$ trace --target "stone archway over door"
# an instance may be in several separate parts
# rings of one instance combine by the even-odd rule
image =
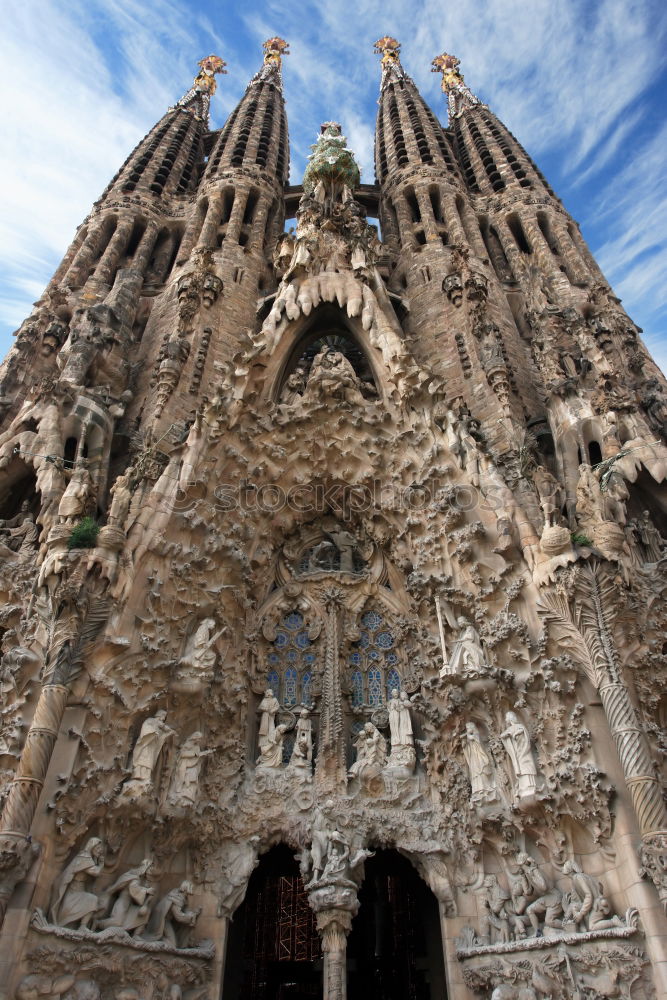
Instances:
[[[234,916],[230,929],[223,992],[223,1000],[318,1000],[322,997],[322,965],[320,940],[298,868],[289,849],[281,844],[266,854],[251,877],[245,901]]]
[[[436,899],[408,861],[395,851],[380,850],[366,862],[364,880],[359,891],[359,911],[353,922],[347,944],[348,1000],[446,1000],[447,996],[438,905]]]

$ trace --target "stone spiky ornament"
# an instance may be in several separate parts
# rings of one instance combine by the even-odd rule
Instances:
[[[303,179],[303,186],[305,194],[311,194],[320,182],[331,192],[340,187],[346,187],[353,192],[360,184],[360,172],[352,151],[348,149],[346,137],[342,135],[341,125],[335,122],[324,122],[321,127],[321,133],[316,143],[311,146],[312,151]]]

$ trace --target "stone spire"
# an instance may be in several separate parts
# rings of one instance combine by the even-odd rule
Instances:
[[[461,113],[464,108],[478,106],[480,102],[467,86],[462,75],[459,70],[460,60],[454,56],[447,53],[443,53],[432,60],[432,71],[442,73],[441,89],[448,96],[448,106],[450,119],[454,118]]]

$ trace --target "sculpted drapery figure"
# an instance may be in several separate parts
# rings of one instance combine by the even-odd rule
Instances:
[[[53,924],[63,927],[72,926],[76,929],[89,928],[94,917],[100,907],[100,898],[90,889],[95,879],[102,871],[104,866],[104,845],[100,838],[93,837],[89,839],[84,848],[65,869],[59,881],[51,910],[51,920]]]
[[[283,742],[288,727],[283,724],[277,726],[269,737],[268,736],[260,747],[260,754],[256,763],[258,767],[269,769],[277,769],[282,766]]]
[[[84,515],[88,499],[92,490],[92,486],[89,473],[86,465],[82,463],[75,468],[61,499],[58,509],[58,515],[61,523],[73,523]]]
[[[274,695],[273,689],[266,689],[264,697],[259,705],[258,710],[261,714],[259,729],[258,743],[261,751],[263,746],[273,738],[275,730],[275,717],[280,708],[280,704],[278,700]]]
[[[204,757],[211,755],[215,751],[211,749],[201,750],[202,732],[196,731],[188,737],[179,750],[168,794],[168,802],[173,805],[182,807],[194,805],[196,801],[200,775]]]
[[[531,748],[530,736],[526,727],[520,721],[514,712],[508,711],[505,716],[506,728],[500,736],[513,768],[516,784],[516,795],[520,798],[532,796],[536,792],[537,780],[537,770]]]
[[[449,673],[462,673],[479,670],[484,664],[485,657],[478,632],[470,622],[464,616],[460,616],[456,622],[460,631],[454,643],[449,665]]]
[[[179,887],[171,890],[153,907],[144,937],[148,940],[164,941],[174,946],[185,948],[189,946],[190,931],[194,926],[201,912],[201,907],[193,910],[188,909],[188,901],[194,890],[193,884],[186,880],[181,883]]]
[[[119,928],[136,937],[140,937],[150,917],[155,887],[148,885],[147,880],[150,876],[153,865],[152,859],[147,858],[138,866],[125,872],[111,885],[102,898],[106,904],[104,908],[108,912],[110,904],[111,909],[108,917],[98,921],[98,929]]]
[[[386,740],[372,722],[367,722],[355,741],[355,746],[357,753],[357,758],[349,770],[350,777],[369,778],[376,776],[386,764],[387,757],[386,748]]]
[[[409,699],[406,691],[399,692],[398,689],[393,689],[387,705],[389,720],[391,745],[392,749],[396,746],[414,746],[414,739]]]
[[[463,745],[463,752],[468,768],[472,792],[471,800],[474,802],[487,800],[495,798],[497,794],[493,767],[491,758],[482,744],[478,728],[474,722],[467,722]]]
[[[156,715],[145,720],[143,724],[132,754],[132,781],[145,785],[150,785],[159,758],[165,743],[175,735],[174,731],[165,723],[166,715],[166,710],[159,710]]]

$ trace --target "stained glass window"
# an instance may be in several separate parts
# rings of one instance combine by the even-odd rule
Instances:
[[[313,671],[316,665],[316,649],[309,638],[303,615],[296,610],[286,615],[276,630],[276,635],[266,657],[267,671],[267,683],[283,706],[293,708],[303,703],[310,704],[312,699],[311,693]]]
[[[380,612],[373,609],[365,612],[362,617],[359,637],[352,647],[349,657],[349,671],[351,699],[353,707],[360,707],[364,705],[376,708],[385,704],[393,688],[401,688],[400,674],[398,668],[398,656],[395,649],[395,638],[388,624]]]

